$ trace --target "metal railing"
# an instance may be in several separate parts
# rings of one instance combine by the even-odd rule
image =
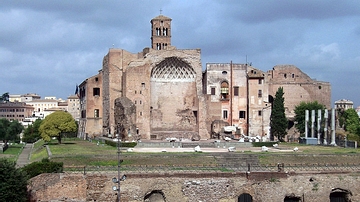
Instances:
[[[249,164],[245,165],[225,164],[193,165],[125,165],[120,167],[120,172],[133,173],[203,173],[214,172],[218,173],[229,172],[296,172],[294,173],[301,172],[360,172],[360,164],[284,164],[278,163],[280,164],[264,165],[253,165]],[[92,173],[106,174],[105,173],[117,172],[118,166],[84,166],[82,167],[64,167],[64,173],[81,173],[83,174]]]

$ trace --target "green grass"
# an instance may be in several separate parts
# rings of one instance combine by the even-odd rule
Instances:
[[[0,158],[5,158],[11,161],[16,161],[19,155],[23,149],[24,144],[13,144],[11,145],[10,145],[8,149],[4,152],[1,155],[0,153]]]
[[[279,163],[290,164],[297,164],[301,163],[305,164],[322,163],[355,163],[360,162],[359,149],[344,148],[327,146],[302,145],[294,143],[279,143],[279,149],[275,152],[265,152],[237,151],[235,155],[250,154],[258,156],[260,164],[267,165],[271,165]],[[52,140],[48,145],[52,153],[51,161],[63,162],[65,166],[117,166],[117,148],[103,144],[97,145],[98,141],[91,142],[73,138],[71,139],[63,139],[62,144],[58,144],[57,140]],[[151,166],[162,165],[206,165],[218,163],[216,158],[209,153],[187,152],[158,152],[160,153],[150,152],[145,153],[127,152],[122,149],[121,153],[122,165],[139,165],[137,166],[147,165]],[[34,149],[31,157],[31,161],[39,161],[44,158],[48,157],[45,147],[42,147],[42,143],[39,143],[38,150]],[[297,146],[300,150],[297,152],[287,151],[292,149]]]

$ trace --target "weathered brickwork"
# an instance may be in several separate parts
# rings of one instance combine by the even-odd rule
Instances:
[[[230,136],[240,138],[245,136],[258,137],[265,141],[270,139],[270,126],[271,102],[279,86],[284,88],[286,115],[291,122],[294,118],[294,108],[302,101],[317,101],[330,109],[331,88],[329,83],[314,80],[293,65],[279,65],[268,71],[264,72],[247,64],[219,63],[208,63],[204,72],[202,69],[200,49],[179,49],[171,45],[171,19],[161,15],[151,20],[151,42],[152,48],[144,48],[142,52],[133,53],[120,49],[111,48],[104,58],[101,73],[101,93],[96,101],[89,91],[99,84],[90,82],[93,77],[86,80],[86,99],[82,99],[82,107],[85,111],[86,119],[81,120],[79,136],[84,137],[84,133],[90,136],[107,135],[114,138],[117,133],[119,124],[117,122],[115,100],[122,97],[129,99],[135,105],[134,118],[134,125],[131,130],[132,134],[138,134],[127,140],[146,139],[186,138],[194,140],[214,138],[214,122],[226,121],[229,126],[235,126],[235,131]],[[94,109],[100,109],[101,117],[92,120]],[[130,114],[122,114],[126,117]],[[127,134],[121,134],[123,138]],[[97,102],[101,99],[102,103]]]
[[[102,134],[102,114],[103,106],[102,108],[103,96],[103,91],[102,93],[103,87],[102,73],[100,70],[99,73],[87,79],[79,85],[79,90],[80,108],[79,131],[79,136],[83,138],[92,138],[98,136]]]
[[[142,201],[154,201],[149,199],[157,199],[156,201],[185,202],[183,201],[229,202],[238,201],[238,197],[243,194],[250,194],[254,202],[283,201],[286,196],[297,197],[301,202],[308,201],[329,201],[330,195],[333,191],[341,191],[353,201],[360,201],[360,196],[359,192],[360,184],[358,183],[359,177],[359,173],[313,173],[293,174],[278,172],[280,173],[258,173],[199,173],[177,174],[158,174],[154,173],[142,174],[128,174],[126,181],[121,181],[121,201],[129,201],[133,202]],[[103,201],[116,201],[117,196],[117,192],[111,189],[114,184],[111,179],[117,174],[96,175],[68,174],[43,174],[32,179],[28,188],[31,194],[31,201]]]

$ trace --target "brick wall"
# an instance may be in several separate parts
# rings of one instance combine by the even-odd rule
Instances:
[[[360,187],[358,182],[359,176],[357,173],[305,173],[299,174],[278,172],[268,173],[259,172],[247,173],[223,173],[179,173],[175,174],[167,173],[161,174],[155,173],[133,174],[127,174],[127,180],[121,182],[121,201],[130,201],[134,202],[141,201],[146,197],[151,199],[151,193],[154,193],[154,198],[158,198],[162,196],[168,201],[174,202],[195,201],[212,201],[231,202],[236,201],[241,194],[246,193],[251,195],[254,202],[269,201],[283,201],[286,196],[293,196],[301,198],[302,201],[329,201],[329,196],[334,187],[339,189],[348,191],[352,201],[360,201],[360,195],[358,191]],[[42,174],[30,180],[29,190],[31,194],[31,201],[116,201],[117,196],[117,192],[112,190],[113,183],[111,179],[118,174],[109,172],[102,174],[68,174],[64,173],[58,174]]]

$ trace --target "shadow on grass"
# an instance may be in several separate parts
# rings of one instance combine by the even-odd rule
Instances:
[[[75,144],[77,143],[71,142],[63,142],[60,144],[57,142],[50,142],[46,144],[51,145],[70,145]]]

